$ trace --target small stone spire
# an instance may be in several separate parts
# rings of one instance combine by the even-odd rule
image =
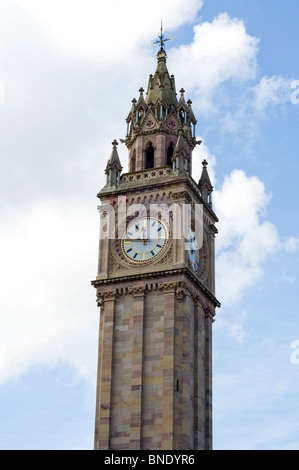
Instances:
[[[209,204],[212,205],[212,197],[213,187],[211,183],[207,168],[208,164],[208,162],[204,159],[202,163],[203,169],[202,168],[202,173],[200,179],[198,183],[198,186],[201,192],[201,195],[204,201]]]
[[[109,160],[108,160],[105,172],[107,176],[107,184],[111,185],[115,185],[119,183],[121,174],[122,168],[117,150],[117,147],[118,143],[116,139],[112,142],[113,149]]]
[[[139,90],[140,95],[138,101],[136,105],[136,109],[139,111],[141,109],[146,110],[148,106],[147,105],[145,102],[143,94],[144,90],[142,87]]]

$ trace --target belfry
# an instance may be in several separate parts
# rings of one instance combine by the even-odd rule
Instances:
[[[98,268],[96,279],[92,283],[97,292],[97,301],[100,308],[100,322],[95,430],[95,450],[195,450],[212,448],[212,326],[216,307],[221,306],[215,296],[215,239],[217,218],[213,210],[212,199],[213,188],[208,174],[207,161],[203,161],[202,177],[196,182],[192,177],[192,150],[202,142],[196,140],[196,121],[190,99],[186,101],[184,88],[177,95],[174,76],[169,74],[166,63],[165,38],[161,27],[155,74],[149,76],[147,91],[140,87],[138,99],[134,99],[126,120],[128,133],[122,141],[127,147],[129,154],[128,172],[124,173],[117,150],[118,142],[113,140],[111,154],[106,167],[106,184],[98,194],[101,217]]]

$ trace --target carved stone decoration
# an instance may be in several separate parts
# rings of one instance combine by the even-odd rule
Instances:
[[[174,192],[172,193],[172,197],[173,201],[179,203],[177,202],[182,202],[188,204],[190,204],[192,200],[191,196],[190,195],[187,191],[182,191],[178,192]]]
[[[185,298],[187,294],[187,290],[185,285],[178,285],[176,291],[176,298],[178,301],[182,301]],[[183,284],[185,284],[184,282]]]
[[[119,263],[117,261],[114,256],[112,252],[110,254],[110,271],[122,271],[126,269],[126,268]]]
[[[116,300],[119,295],[118,291],[116,289],[114,290],[103,292],[98,292],[97,295],[97,306],[102,307],[106,301],[116,301]]]
[[[173,263],[173,247],[171,246],[165,256],[159,260],[160,261],[156,263],[158,264],[169,264]]]
[[[137,297],[144,296],[146,294],[147,290],[147,286],[135,286],[128,289],[128,294],[134,296],[132,297]]]
[[[162,290],[164,293],[169,292],[175,292],[176,288],[178,283],[176,282],[167,282],[165,283],[161,283],[159,287],[159,290]]]

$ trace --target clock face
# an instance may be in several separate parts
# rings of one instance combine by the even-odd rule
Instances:
[[[123,255],[130,261],[136,263],[145,263],[154,260],[165,248],[168,236],[167,228],[159,219],[152,217],[144,217],[133,221],[128,227],[121,241],[121,247]]]
[[[191,228],[192,227],[188,227],[188,235],[187,239],[188,249],[188,255],[193,269],[196,273],[198,271],[200,263],[200,253],[198,244],[195,233]]]

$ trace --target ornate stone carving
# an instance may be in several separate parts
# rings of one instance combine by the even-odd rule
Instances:
[[[110,271],[122,271],[126,269],[126,268],[119,263],[117,261],[114,256],[112,252],[111,251],[110,258]]]
[[[107,301],[116,301],[116,300],[119,295],[118,291],[115,288],[115,290],[103,292],[98,292],[97,295],[97,306],[103,306],[103,304]]]
[[[184,299],[186,297],[187,293],[186,283],[182,282],[184,283],[178,283],[176,290],[176,297],[178,301],[180,301]]]
[[[159,290],[162,290],[164,293],[169,292],[175,292],[176,288],[178,283],[176,282],[167,282],[165,283],[161,283],[159,287]]]
[[[172,193],[172,197],[173,201],[179,203],[177,202],[182,202],[190,204],[192,200],[191,196],[190,195],[187,191],[182,191],[178,192]]]
[[[173,263],[173,247],[171,246],[166,254],[157,264],[169,264]]]
[[[136,286],[129,288],[127,292],[129,293],[128,294],[133,296],[134,297],[144,296],[146,294],[147,290],[147,286]]]

